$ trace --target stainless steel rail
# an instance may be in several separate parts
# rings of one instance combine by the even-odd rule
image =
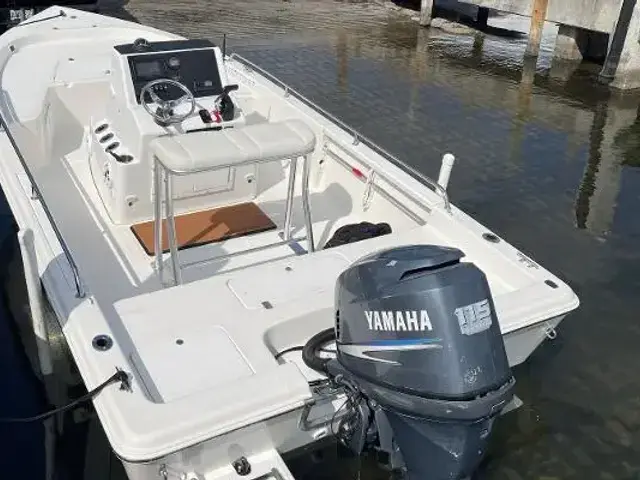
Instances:
[[[424,219],[418,215],[380,186],[374,183],[372,188],[377,194],[385,198],[388,202],[408,216],[417,223],[421,225],[425,223]],[[327,154],[335,161],[346,169],[350,169],[352,165],[339,155],[335,154],[333,151],[327,150]],[[394,188],[402,193],[403,189],[396,183],[382,175],[377,176]],[[424,202],[412,197],[407,197],[421,208],[425,208],[430,212],[431,207]],[[365,184],[366,180],[360,180]],[[357,160],[362,161],[359,157]]]
[[[10,142],[16,155],[28,177],[33,192],[37,197],[49,221],[59,243],[62,249],[73,274],[77,298],[84,298],[85,294],[80,277],[78,268],[56,224],[50,211],[32,174],[14,138],[9,129],[4,117],[0,113],[0,125]]]
[[[162,229],[162,190],[160,186],[163,180],[164,188],[165,217],[168,229],[168,238],[174,285],[182,284],[181,273],[180,275],[182,265],[178,262],[178,251],[173,203],[172,186],[172,176],[178,176],[210,171],[218,171],[225,168],[236,168],[242,165],[260,164],[287,159],[287,155],[281,155],[274,157],[265,157],[258,160],[253,159],[234,163],[226,163],[190,170],[177,170],[169,168],[157,155],[153,155],[155,192],[154,199],[154,235],[155,263],[160,282],[164,284],[163,268]],[[243,250],[242,253],[260,250],[297,242],[291,235],[291,219],[293,210],[294,192],[298,157],[290,158],[291,164],[286,199],[283,238],[283,242],[275,242],[255,248]],[[302,194],[302,201],[308,247],[308,252],[314,252],[315,248],[309,200],[309,174],[310,154],[302,155],[303,163]],[[233,252],[216,256],[211,260],[220,260],[234,256],[241,252]]]
[[[433,188],[436,193],[441,196],[444,202],[444,208],[451,215],[451,204],[446,190],[434,180],[410,166],[356,130],[325,110],[285,83],[273,75],[249,60],[233,52],[229,57],[229,59],[237,60],[246,66],[258,72],[283,88],[285,96],[292,94],[299,100],[315,111],[338,125],[346,131],[350,132],[353,137],[353,145],[357,145],[361,142],[407,173],[413,175],[416,179]]]

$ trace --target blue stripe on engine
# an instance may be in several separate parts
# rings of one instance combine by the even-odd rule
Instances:
[[[409,339],[387,340],[371,341],[371,342],[359,344],[359,345],[382,346],[390,346],[413,345],[417,345],[437,343],[443,340],[439,338],[430,338],[428,339]]]

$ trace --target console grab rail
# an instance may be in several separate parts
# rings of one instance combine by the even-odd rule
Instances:
[[[276,77],[249,60],[236,53],[232,53],[228,58],[238,61],[248,67],[255,70],[283,88],[286,97],[291,93],[299,100],[315,111],[338,125],[344,130],[350,132],[353,137],[353,144],[354,146],[361,142],[404,171],[414,176],[423,183],[433,188],[436,193],[443,198],[445,210],[450,214],[452,214],[450,201],[446,190],[434,180],[415,169],[401,160],[360,133],[355,129],[334,116]]]
[[[64,240],[43,197],[37,184],[29,168],[25,159],[8,127],[3,115],[0,113],[0,127],[4,132],[9,140],[15,153],[19,160],[29,180],[32,190],[35,194],[48,220],[61,247],[73,274],[77,298],[84,298],[85,294],[80,277],[79,271],[77,265],[74,260],[69,249]]]

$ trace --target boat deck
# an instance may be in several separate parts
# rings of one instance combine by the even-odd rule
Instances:
[[[89,167],[86,161],[87,152],[82,147],[60,161],[53,161],[45,167],[33,171],[44,198],[64,198],[64,202],[49,202],[48,205],[77,263],[84,282],[100,302],[111,303],[163,288],[157,280],[152,258],[142,242],[134,232],[135,225],[113,225],[91,182]],[[283,227],[284,200],[286,184],[283,182],[262,193],[253,202],[276,227],[264,231],[204,244],[181,250],[179,254],[183,269],[184,284],[201,279],[278,259],[306,253],[306,241],[302,240],[293,246],[284,245],[265,250],[227,257],[217,262],[216,256],[253,249],[278,241]],[[357,213],[330,211],[336,206],[335,202],[323,201],[323,197],[335,197],[335,185],[330,185],[327,189],[313,193],[313,221],[316,243],[323,244],[339,226],[371,219]],[[434,243],[444,245],[455,245],[455,241],[446,237],[443,232],[428,225],[416,226],[403,235],[407,242]],[[361,256],[368,251],[398,241],[396,234],[388,237],[363,241],[356,249]],[[491,276],[490,280],[496,293],[511,291],[513,287],[500,278]],[[27,177],[23,175],[20,181],[26,196],[32,192]],[[302,218],[300,202],[294,201],[294,219]],[[294,237],[304,236],[300,226],[294,222]],[[388,220],[394,226],[394,219],[383,218],[378,221]],[[339,223],[331,219],[338,217]]]

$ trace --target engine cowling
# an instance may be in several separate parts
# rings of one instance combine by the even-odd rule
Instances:
[[[353,405],[356,415],[348,417],[341,431],[348,432],[350,446],[360,452],[367,442],[388,453],[393,466],[405,469],[408,479],[432,480],[459,479],[471,476],[484,456],[494,419],[513,397],[514,380],[509,364],[489,285],[485,275],[474,263],[460,261],[464,254],[458,249],[432,245],[413,245],[376,252],[357,261],[338,277],[335,292],[336,330],[320,333],[317,338],[327,341],[327,334],[335,333],[337,356],[334,360],[313,361],[315,347],[311,340],[304,352],[309,365],[344,383],[349,391],[358,390],[361,394]],[[376,432],[374,442],[370,432]]]
[[[486,275],[473,264],[460,262],[464,254],[458,249],[427,245],[417,245],[383,251],[362,258],[341,274],[336,285],[336,325],[338,360],[349,372],[373,383],[422,396],[462,400],[480,395],[503,384],[512,376]]]

